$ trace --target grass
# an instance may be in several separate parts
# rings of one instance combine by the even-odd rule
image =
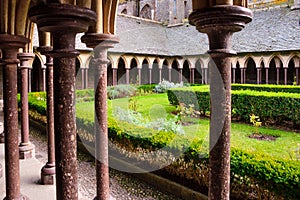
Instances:
[[[281,158],[289,160],[296,160],[296,156],[300,157],[295,152],[300,146],[300,134],[295,133],[295,132],[278,130],[273,128],[261,127],[259,128],[259,132],[275,136],[280,136],[274,141],[262,141],[249,138],[248,136],[255,132],[255,128],[251,125],[238,123],[232,123],[231,140],[231,147],[234,148],[268,155],[274,158]],[[137,112],[140,112],[144,117],[149,119],[160,118],[164,116],[168,118],[172,116],[171,113],[176,110],[175,106],[170,105],[167,98],[167,94],[153,94],[151,95],[134,97],[138,103]],[[196,124],[184,127],[185,133],[187,137],[198,139],[204,139],[203,147],[208,150],[209,120],[207,119],[200,119]],[[76,108],[78,117],[84,117],[89,120],[94,121],[94,102],[83,102],[81,103],[77,103]],[[109,116],[112,116],[112,110],[117,107],[120,107],[124,109],[128,109],[129,98],[121,98],[123,99],[108,100]],[[86,114],[88,110],[90,114]]]

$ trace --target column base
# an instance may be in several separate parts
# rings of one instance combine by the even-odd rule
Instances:
[[[21,143],[19,146],[19,159],[24,159],[24,160],[32,158],[35,156],[35,146],[33,144],[29,143]]]
[[[47,163],[41,170],[41,184],[44,185],[54,185],[55,181],[55,163]]]
[[[7,197],[6,197],[2,200],[29,200],[29,197],[28,197],[24,195],[20,195],[19,197],[11,199],[7,199]]]

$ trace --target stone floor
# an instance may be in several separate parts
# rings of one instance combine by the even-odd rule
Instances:
[[[43,166],[44,165],[37,160],[38,159],[33,158],[32,159],[24,160],[20,160],[20,178],[21,176],[20,184],[21,194],[28,196],[31,200],[51,200],[55,199],[55,186],[51,185],[52,186],[46,185],[42,185],[39,183],[40,177],[40,171]],[[3,199],[5,196],[5,176],[3,173],[3,177],[0,180],[0,199]],[[0,144],[0,161],[4,169],[4,144]]]

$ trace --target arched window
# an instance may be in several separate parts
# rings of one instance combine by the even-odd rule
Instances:
[[[142,9],[140,13],[140,17],[143,18],[147,19],[151,19],[151,8],[147,3]]]
[[[127,9],[126,8],[122,10],[121,13],[122,14],[127,14]]]

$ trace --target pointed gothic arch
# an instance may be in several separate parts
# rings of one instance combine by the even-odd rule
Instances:
[[[148,4],[147,4],[141,9],[140,13],[140,17],[143,18],[147,19],[151,19],[151,6]]]

